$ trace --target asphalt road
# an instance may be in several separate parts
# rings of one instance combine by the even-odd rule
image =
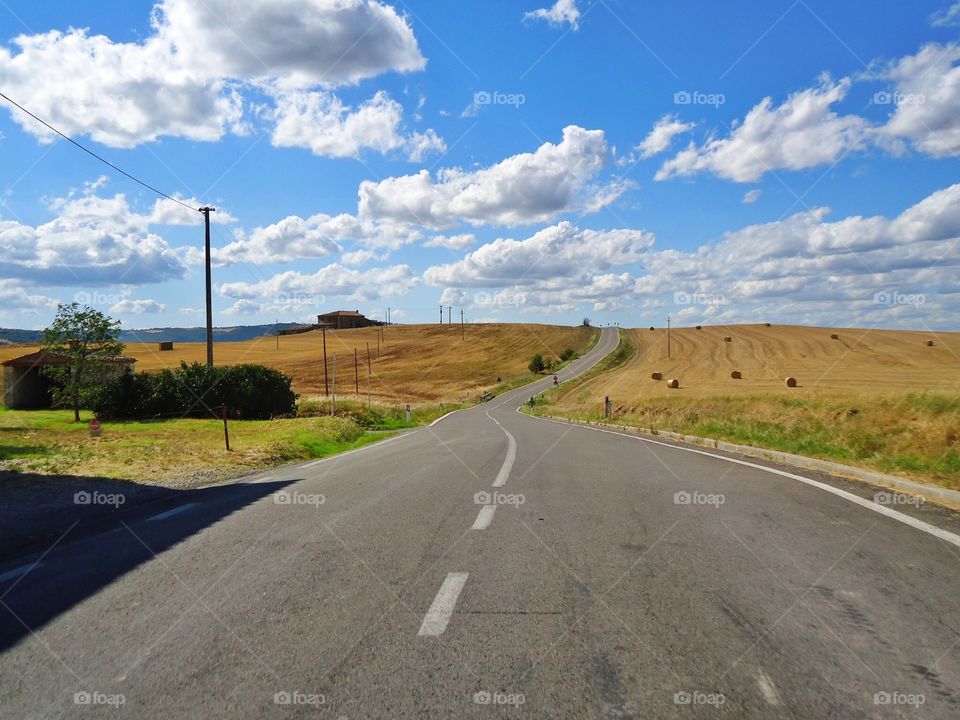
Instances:
[[[63,538],[52,547],[0,566],[0,717],[270,718],[645,718],[678,717],[787,718],[960,717],[960,539],[955,516],[922,509],[891,515],[791,477],[688,449],[527,417],[515,412],[521,401],[550,384],[548,379],[363,451],[251,477],[244,482],[172,499],[106,528]],[[605,331],[597,349],[561,373],[567,380],[616,347],[616,332]]]

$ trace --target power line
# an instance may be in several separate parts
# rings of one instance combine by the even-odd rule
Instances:
[[[111,168],[144,187],[165,198],[193,211],[199,210],[163,192],[123,170],[104,158],[76,141],[13,100],[0,91],[0,96],[5,100],[49,129],[72,144]]]

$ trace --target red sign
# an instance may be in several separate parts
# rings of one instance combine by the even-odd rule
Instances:
[[[90,422],[89,427],[90,434],[94,436],[99,436],[101,432],[101,425],[98,420],[95,419]]]

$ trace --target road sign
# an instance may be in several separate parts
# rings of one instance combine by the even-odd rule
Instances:
[[[101,437],[101,424],[97,419],[93,419],[89,425],[89,430],[91,437]]]

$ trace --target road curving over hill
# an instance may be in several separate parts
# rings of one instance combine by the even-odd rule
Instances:
[[[100,532],[71,539],[0,569],[0,696],[10,717],[106,715],[117,705],[134,717],[191,717],[470,718],[502,713],[535,718],[721,717],[741,718],[898,717],[954,718],[960,713],[960,549],[951,543],[960,523],[946,512],[929,518],[943,536],[755,464],[520,415],[517,405],[553,383],[549,377],[424,428],[354,453],[254,476],[238,484],[192,493]],[[617,347],[617,331],[606,329],[596,348],[559,373],[564,382],[589,369]]]

